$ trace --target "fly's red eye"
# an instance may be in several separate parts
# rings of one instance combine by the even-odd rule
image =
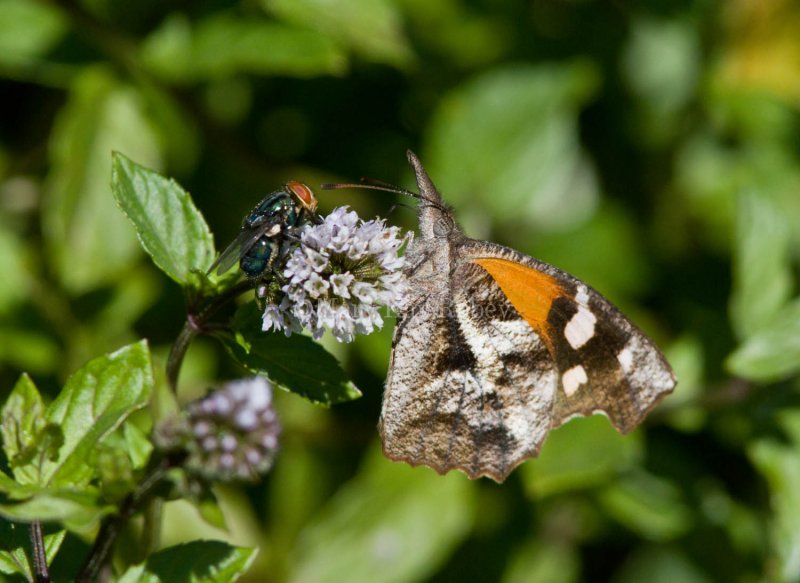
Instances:
[[[317,206],[317,200],[311,189],[306,185],[297,181],[291,181],[286,184],[287,189],[289,190],[300,200],[304,207],[313,212]]]

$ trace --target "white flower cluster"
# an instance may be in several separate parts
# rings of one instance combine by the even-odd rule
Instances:
[[[191,473],[215,480],[253,480],[271,468],[277,453],[280,426],[272,404],[272,384],[262,376],[228,382],[220,389],[203,398],[188,404],[184,416],[168,420],[158,429],[156,441],[164,449],[185,451],[187,456],[183,466]]]
[[[338,207],[319,224],[305,225],[300,234],[301,243],[288,257],[283,273],[287,282],[282,288],[284,295],[279,303],[267,305],[263,317],[263,330],[282,330],[288,335],[303,328],[309,329],[315,338],[319,338],[327,328],[340,342],[351,342],[356,334],[369,334],[384,323],[379,310],[382,305],[395,310],[401,306],[405,296],[406,282],[402,272],[405,262],[399,252],[410,236],[401,236],[399,228],[386,226],[383,220],[362,221],[355,212],[348,211],[347,207]]]

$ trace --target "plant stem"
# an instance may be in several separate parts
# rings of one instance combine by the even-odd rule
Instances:
[[[167,362],[167,378],[170,386],[175,393],[179,372],[185,355],[192,340],[199,334],[204,333],[207,321],[223,307],[241,294],[256,287],[259,282],[249,279],[245,279],[220,294],[210,299],[205,307],[197,313],[189,312],[185,323],[183,327],[171,349]]]
[[[29,531],[33,552],[34,574],[34,579],[36,583],[50,583],[50,578],[47,562],[46,551],[43,538],[42,526],[40,521],[33,521],[29,526]]]
[[[105,519],[103,523],[90,553],[75,581],[79,583],[90,583],[96,581],[99,574],[107,562],[114,544],[129,520],[141,506],[153,499],[157,490],[169,469],[181,463],[182,459],[162,457],[150,463],[150,471],[146,476],[137,489],[124,500],[116,514]]]

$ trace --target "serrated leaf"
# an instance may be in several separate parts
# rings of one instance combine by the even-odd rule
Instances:
[[[588,158],[581,149],[578,127],[578,110],[595,92],[597,73],[583,62],[549,67],[517,66],[493,69],[457,88],[443,98],[429,127],[423,161],[451,205],[478,213],[489,209],[496,217],[509,217],[545,231],[560,229],[577,224],[588,217],[594,209],[598,198],[597,177]]]
[[[243,19],[218,14],[193,25],[184,18],[176,16],[167,19],[162,26],[146,40],[142,50],[142,58],[147,67],[164,78],[182,82],[217,78],[242,73],[303,77],[342,73],[347,65],[346,57],[332,41],[316,31],[253,18]]]
[[[462,474],[455,472],[441,477],[429,468],[414,468],[386,460],[374,447],[364,468],[332,498],[327,507],[316,513],[316,519],[300,534],[289,582],[327,582],[370,583],[377,581],[388,583],[401,583],[427,580],[470,532],[476,509],[473,484]]]
[[[0,518],[0,567],[0,573],[11,574],[18,573],[24,576],[28,581],[33,581],[33,572],[26,551],[30,546],[29,524],[12,523]],[[66,535],[66,531],[61,530],[56,532],[44,535],[43,539],[47,564],[51,564],[61,545]]]
[[[153,554],[145,563],[131,568],[119,579],[119,583],[169,583],[178,581],[190,583],[223,583],[237,580],[249,568],[256,556],[256,549],[236,547],[217,541],[194,541],[189,543],[173,546]]]
[[[133,230],[118,209],[109,190],[111,171],[109,162],[112,150],[122,151],[151,166],[158,166],[161,158],[157,135],[147,120],[140,95],[134,87],[123,84],[104,68],[89,68],[75,80],[67,105],[61,109],[50,141],[51,172],[48,176],[43,204],[43,233],[46,243],[47,255],[64,287],[74,293],[82,293],[113,281],[134,261],[139,251]]]
[[[180,187],[174,180],[168,179],[132,161],[122,154],[116,152],[113,157],[112,190],[119,206],[132,222],[143,247],[158,267],[179,284],[186,285],[192,270],[206,270],[212,262],[215,254],[213,237],[202,215],[194,205],[189,194]]]
[[[623,435],[614,430],[605,417],[593,416],[573,420],[553,432],[543,446],[540,455],[535,461],[523,465],[522,472],[527,491],[538,498],[573,490],[595,487],[603,485],[625,470],[635,465],[642,455],[642,446],[639,434]]]
[[[757,193],[747,193],[740,196],[736,228],[737,232],[734,244],[734,282],[730,305],[731,321],[740,339],[746,339],[769,325],[790,297],[793,279],[791,265],[789,224],[784,215],[773,202]]]
[[[29,461],[33,451],[36,447],[41,433],[46,424],[44,404],[38,391],[32,380],[27,375],[23,374],[9,396],[0,413],[2,417],[2,423],[0,427],[3,443],[3,449],[12,469]]]
[[[267,10],[290,22],[318,30],[335,39],[365,59],[397,66],[408,65],[412,58],[412,53],[404,34],[402,18],[394,2],[390,0],[340,0],[334,3],[318,0],[261,0]]]
[[[735,351],[727,358],[726,367],[732,374],[755,381],[767,382],[779,380],[800,371],[800,299],[795,299],[776,314],[772,321],[751,336]]]
[[[233,337],[226,335],[221,337],[228,352],[236,359],[239,364],[253,373],[265,376],[284,389],[297,394],[313,402],[327,406],[360,398],[362,394],[349,379],[336,359],[320,345],[308,337],[296,334],[287,338],[283,334],[262,332],[259,336],[246,337],[240,333]]]
[[[94,359],[70,377],[61,393],[48,407],[46,415],[49,422],[60,427],[64,436],[64,442],[58,452],[57,459],[41,459],[37,467],[39,485],[44,485],[81,487],[86,484],[93,474],[93,468],[89,462],[94,448],[107,435],[113,431],[133,412],[147,405],[154,382],[148,347],[144,340],[110,354]]]
[[[309,337],[296,334],[288,337],[281,333],[262,332],[259,327],[261,316],[253,304],[247,304],[237,312],[234,322],[235,334],[221,333],[217,336],[237,362],[252,373],[266,376],[274,383],[315,403],[327,406],[360,398],[362,394],[349,379],[334,356]]]

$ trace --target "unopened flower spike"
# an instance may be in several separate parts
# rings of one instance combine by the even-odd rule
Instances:
[[[276,413],[272,405],[272,384],[261,376],[229,382],[206,396],[187,405],[184,413],[181,417],[169,419],[160,425],[156,432],[156,440],[162,450],[185,450],[186,459],[183,465],[190,474],[198,475],[210,480],[228,481],[237,480],[251,481],[266,473],[271,467],[277,453],[280,428]]]

